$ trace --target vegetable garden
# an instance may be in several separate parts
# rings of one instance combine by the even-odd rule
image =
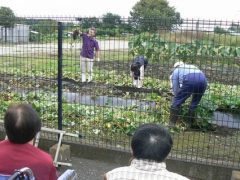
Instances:
[[[51,33],[40,34],[38,38],[34,38],[27,44],[1,43],[0,48],[0,86],[1,90],[0,95],[1,102],[0,107],[1,117],[9,105],[16,102],[30,102],[40,114],[44,126],[58,129],[59,117],[59,111],[62,116],[62,128],[67,131],[79,135],[80,139],[71,139],[75,142],[84,143],[122,150],[129,150],[129,141],[133,132],[140,124],[148,122],[158,123],[167,126],[169,119],[169,112],[172,96],[168,79],[173,64],[178,60],[197,65],[207,75],[209,86],[198,108],[194,128],[189,128],[186,120],[187,102],[181,110],[181,120],[177,127],[171,130],[174,140],[174,147],[170,157],[191,161],[238,167],[240,158],[239,149],[240,134],[239,129],[240,115],[238,120],[222,119],[216,115],[217,111],[231,115],[240,113],[240,36],[234,36],[227,33],[219,34],[213,30],[206,30],[199,25],[197,30],[193,21],[186,20],[177,30],[162,29],[155,33],[139,32],[133,29],[123,31],[122,26],[109,29],[101,27],[98,29],[102,35],[97,36],[101,50],[100,57],[101,61],[94,64],[94,73],[93,82],[81,84],[79,55],[82,41],[79,39],[75,41],[67,34],[80,26],[75,20],[61,19],[63,23],[61,27],[63,32],[61,41],[62,49],[62,64],[59,64],[59,39],[58,35],[59,27],[56,23],[50,26]],[[133,57],[139,54],[145,55],[149,60],[149,65],[145,74],[144,86],[140,88],[133,88],[129,71],[129,66]],[[221,27],[222,22],[211,22],[212,26]],[[202,26],[208,25],[208,21],[202,21]],[[227,122],[227,126],[223,126],[222,122]],[[115,33],[106,34],[110,30]],[[59,69],[63,74],[59,77]],[[59,100],[59,87],[61,91]],[[226,21],[222,27],[226,27]],[[95,24],[89,23],[89,27]]]

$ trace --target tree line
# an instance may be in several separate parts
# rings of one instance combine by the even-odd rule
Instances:
[[[109,12],[105,14],[100,17],[78,17],[73,20],[64,23],[70,32],[72,27],[80,26],[82,29],[86,29],[92,26],[98,28],[98,35],[106,35],[115,36],[118,32],[118,34],[131,33],[138,33],[147,32],[154,33],[163,30],[171,30],[175,29],[183,23],[183,20],[179,12],[177,12],[175,8],[170,6],[168,0],[139,0],[132,8],[129,18],[123,18],[116,14]],[[57,20],[51,19],[42,19],[26,18],[16,17],[14,13],[10,8],[6,7],[0,7],[0,25],[6,28],[13,27],[15,23],[24,23],[30,25],[30,29],[33,31],[36,31],[42,34],[48,34],[56,32]],[[220,27],[216,26],[214,30],[216,33],[220,33],[233,32],[240,33],[240,25],[233,22],[228,31]]]
[[[70,26],[73,25],[79,25],[83,28],[87,28],[93,26],[99,28],[110,29],[112,30],[117,29],[121,29],[122,32],[130,32],[134,31],[143,32],[155,32],[163,28],[166,29],[171,30],[174,26],[182,24],[182,20],[179,12],[176,12],[175,8],[170,6],[167,0],[139,0],[133,7],[130,13],[130,17],[125,19],[118,15],[110,12],[105,14],[100,18],[96,17],[84,18],[80,17],[75,19],[76,22],[71,22],[65,23]],[[22,18],[16,17],[11,9],[7,7],[0,7],[0,26],[6,27],[13,27],[16,21],[19,23],[21,22],[30,25],[32,30],[37,31],[41,33],[52,33],[54,30],[54,28],[50,28],[56,26],[57,21],[53,19],[40,19]],[[77,21],[80,24],[76,24]]]

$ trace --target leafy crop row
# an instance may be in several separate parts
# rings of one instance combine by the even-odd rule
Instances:
[[[240,47],[230,46],[226,46],[219,44],[214,44],[214,42],[206,42],[197,40],[190,43],[186,43],[182,44],[173,42],[169,42],[163,39],[159,36],[155,34],[147,36],[143,34],[133,37],[129,42],[130,53],[134,56],[141,54],[144,55],[153,62],[157,62],[160,60],[169,60],[173,58],[177,58],[184,61],[188,60],[188,59],[192,60],[196,57],[199,56],[222,57],[240,57]]]

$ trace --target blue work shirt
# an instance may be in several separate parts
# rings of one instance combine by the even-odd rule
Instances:
[[[175,68],[173,72],[170,77],[171,78],[172,88],[175,95],[176,95],[180,87],[182,86],[183,82],[185,76],[192,73],[201,73],[203,72],[196,67],[197,66],[186,64],[182,64],[184,65],[181,65]]]
[[[148,64],[148,60],[142,55],[138,56],[133,60],[133,63],[139,63],[141,67],[143,64],[144,66],[144,68],[145,70]]]

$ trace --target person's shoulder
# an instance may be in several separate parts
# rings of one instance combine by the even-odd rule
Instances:
[[[52,156],[48,153],[36,147],[31,145],[31,148],[34,152],[35,150],[35,154],[36,152],[38,156],[43,160],[51,162],[53,161],[52,158]]]
[[[8,140],[2,140],[4,141],[0,141],[0,152],[4,152],[5,151],[6,153],[6,149],[11,148],[12,145],[11,144]]]
[[[2,140],[1,142],[0,140],[0,145],[4,144],[8,144],[10,142],[7,140]]]
[[[97,43],[98,43],[98,41],[95,37],[93,40]]]
[[[177,74],[178,75],[180,70],[181,71],[184,69],[180,67],[176,67],[178,68],[174,68],[172,72],[174,73],[172,74]]]
[[[131,167],[132,166],[126,166],[124,167],[119,167],[114,169],[110,171],[105,174],[106,179],[117,179],[119,178],[115,178],[118,177],[127,176],[127,173],[129,176],[129,172],[132,172]]]
[[[87,33],[83,33],[83,32],[79,35],[85,38],[86,37],[88,37]]]
[[[125,166],[121,167],[118,167],[112,170],[107,172],[106,175],[109,175],[121,172],[128,172],[131,168],[131,166]]]
[[[11,147],[16,145],[12,143],[8,140],[2,140],[1,142],[0,140],[0,144],[1,148],[4,147]]]
[[[179,174],[173,172],[169,172],[169,176],[171,176],[171,179],[176,180],[190,180],[190,179],[186,177]]]

